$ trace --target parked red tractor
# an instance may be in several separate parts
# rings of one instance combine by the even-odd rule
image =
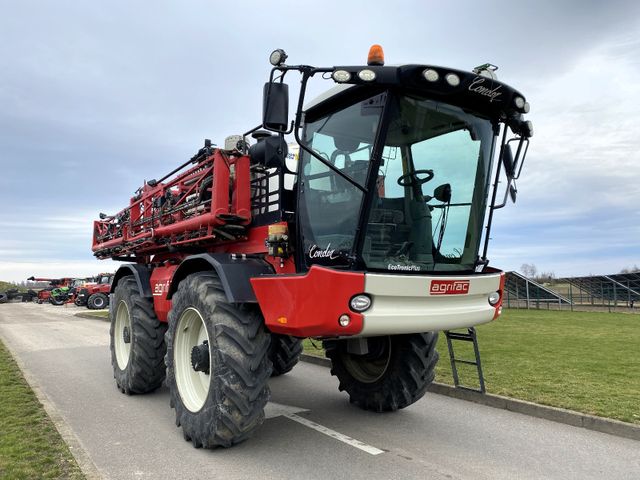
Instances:
[[[116,384],[123,393],[145,393],[157,389],[166,378],[177,423],[195,447],[231,446],[248,438],[264,421],[264,408],[269,398],[268,377],[288,372],[297,361],[303,337],[321,339],[341,387],[358,407],[378,412],[400,410],[421,398],[434,377],[437,332],[489,322],[501,314],[504,273],[488,266],[487,251],[493,212],[505,205],[508,193],[515,200],[516,186],[533,128],[522,116],[530,110],[522,94],[496,79],[494,65],[482,65],[471,72],[427,65],[384,66],[380,48],[373,48],[367,65],[322,68],[286,65],[283,50],[273,51],[271,78],[264,87],[263,123],[242,136],[229,137],[221,149],[206,143],[194,157],[162,178],[145,182],[126,208],[114,215],[102,215],[94,224],[93,250],[96,257],[130,261],[116,272],[111,289],[111,357]],[[293,70],[303,77],[294,122],[288,121],[288,88],[283,79]],[[308,81],[316,75],[339,84],[303,109]],[[301,154],[296,167],[288,165],[285,135],[293,132]],[[506,173],[504,197],[497,192],[503,169]],[[497,148],[500,160],[494,168],[493,157]],[[249,134],[257,141],[249,147]]]
[[[75,305],[80,306],[85,306],[89,309],[103,309],[107,307],[109,303],[109,295],[114,274],[110,273],[101,273],[94,278],[92,282],[83,285],[77,288],[74,300]]]

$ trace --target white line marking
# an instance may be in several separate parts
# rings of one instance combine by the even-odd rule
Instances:
[[[347,444],[373,455],[378,455],[384,453],[384,451],[370,445],[368,445],[360,441],[347,436],[299,416],[294,413],[284,414],[285,417],[333,438]]]
[[[265,408],[265,419],[274,418],[280,416],[285,416],[289,414],[293,414],[303,412],[308,412],[309,410],[299,407],[276,403],[277,402],[268,402]]]

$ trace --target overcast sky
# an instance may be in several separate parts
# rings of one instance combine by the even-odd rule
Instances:
[[[226,136],[245,132],[260,122],[262,84],[269,73],[268,54],[275,48],[285,48],[290,62],[324,66],[365,63],[370,44],[381,43],[388,64],[423,63],[470,69],[487,61],[499,66],[499,78],[522,92],[529,99],[535,132],[521,181],[518,201],[497,213],[489,254],[493,266],[511,270],[526,262],[561,276],[617,272],[640,261],[640,1],[544,1],[540,2],[432,1],[213,2],[207,1],[0,1],[0,280],[20,281],[29,276],[82,276],[115,269],[116,264],[94,261],[90,250],[92,221],[100,211],[113,213],[123,208],[144,179],[157,178],[189,158],[207,137],[222,145]]]

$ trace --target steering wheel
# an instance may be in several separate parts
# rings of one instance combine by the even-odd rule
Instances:
[[[421,185],[430,181],[434,176],[434,172],[430,169],[426,169],[422,170],[417,170],[403,175],[399,177],[397,181],[398,185],[405,187],[408,186],[412,186],[416,184]],[[424,174],[427,176],[421,178],[417,176],[420,174]]]

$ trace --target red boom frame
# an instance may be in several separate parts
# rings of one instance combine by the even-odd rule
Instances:
[[[231,156],[220,150],[214,150],[212,154],[201,158],[196,164],[166,183],[147,182],[131,200],[129,206],[115,215],[94,222],[94,229],[92,250],[97,258],[123,257],[136,261],[143,261],[150,255],[166,252],[172,247],[185,245],[203,248],[225,242],[247,238],[246,226],[251,220],[250,177],[249,156]]]

